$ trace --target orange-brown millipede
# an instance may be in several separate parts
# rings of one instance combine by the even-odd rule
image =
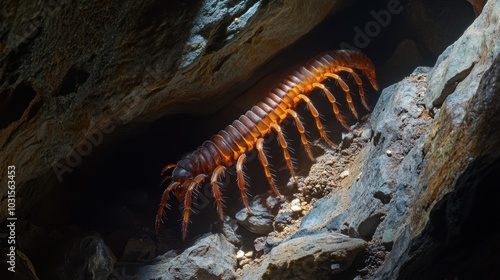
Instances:
[[[370,59],[360,52],[348,50],[328,51],[312,59],[294,71],[285,79],[260,102],[231,124],[207,141],[200,147],[182,159],[176,164],[170,164],[164,167],[161,173],[163,176],[167,170],[173,169],[171,176],[166,176],[162,182],[171,181],[162,196],[155,223],[155,232],[157,236],[159,227],[170,192],[174,193],[178,200],[184,203],[184,212],[182,220],[182,237],[185,241],[191,206],[192,192],[210,175],[212,190],[215,198],[220,219],[223,220],[223,212],[218,179],[225,172],[226,168],[236,164],[237,180],[243,202],[247,209],[251,213],[246,197],[243,167],[246,157],[246,153],[256,148],[267,179],[273,191],[279,198],[283,199],[273,181],[266,156],[263,150],[264,137],[274,130],[277,134],[279,143],[283,150],[285,161],[293,179],[297,182],[285,139],[279,125],[290,115],[294,120],[303,145],[310,158],[314,161],[306,136],[304,126],[294,110],[300,102],[305,101],[315,121],[320,134],[325,141],[332,146],[337,147],[327,137],[320,120],[318,111],[307,96],[312,90],[317,88],[322,90],[332,105],[335,116],[346,129],[350,130],[341,116],[334,95],[321,83],[329,78],[335,79],[345,93],[347,102],[352,113],[358,118],[351,96],[349,87],[337,73],[346,72],[351,75],[358,86],[360,98],[364,107],[368,109],[361,79],[353,69],[360,70],[369,81],[374,89],[379,90],[375,78],[375,69]]]

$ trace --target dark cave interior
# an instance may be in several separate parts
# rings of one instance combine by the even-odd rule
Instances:
[[[244,112],[229,105],[212,116],[188,115],[184,114],[164,117],[151,124],[142,125],[130,132],[122,132],[125,137],[98,148],[73,172],[65,177],[62,186],[67,190],[70,219],[78,228],[97,231],[108,237],[111,244],[118,243],[116,248],[123,247],[129,234],[137,234],[137,230],[148,228],[148,232],[153,233],[155,216],[163,188],[159,187],[161,179],[160,170],[167,164],[176,162],[183,156],[197,148],[201,143],[226,125],[228,120],[235,119]],[[386,4],[372,1],[359,1],[338,15],[331,16],[291,46],[281,52],[260,69],[256,71],[256,78],[249,78],[267,89],[277,80],[261,77],[266,73],[265,77],[275,77],[285,71],[289,71],[296,64],[326,50],[339,49],[342,42],[352,42],[356,35],[354,28],[374,20],[369,11],[379,11],[385,9]],[[382,89],[406,76],[417,66],[432,66],[438,56],[425,49],[414,26],[404,16],[407,3],[401,2],[405,8],[401,14],[393,15],[390,24],[369,41],[362,51],[372,58],[377,69],[382,68],[402,40],[411,39],[421,45],[423,55],[417,65],[402,62],[389,72],[377,72],[379,83]],[[205,208],[204,212],[192,217],[188,235],[192,238],[207,231],[212,223],[217,221],[217,212],[215,206]],[[249,192],[253,195],[267,191],[268,187],[259,162],[255,160],[247,164],[246,169],[247,175],[252,183]],[[278,173],[278,183],[285,186],[289,176],[276,140],[266,144],[271,157],[271,164]],[[177,210],[178,202],[171,197],[172,210],[167,211],[167,218],[163,227],[168,229],[169,238],[180,240],[181,212]],[[443,47],[454,41],[473,20],[473,15],[467,3],[454,7],[455,11],[465,15],[464,20],[457,24],[455,34],[447,34]],[[235,209],[242,207],[241,199],[230,199],[239,196],[235,181],[223,192],[227,199],[226,214],[233,216]],[[325,118],[334,120],[330,105],[322,94],[312,93],[311,98]],[[284,129],[289,137],[296,152],[293,156],[302,159],[298,136],[293,125],[287,125]],[[344,131],[336,121],[326,123],[334,143],[339,143],[341,135],[338,131]],[[311,128],[313,120],[305,106],[300,106],[299,112],[307,127]],[[344,105],[341,109],[349,124],[354,124],[356,120]],[[368,91],[369,105],[373,108],[379,94],[372,90]],[[315,129],[309,129],[309,140],[316,139],[320,136]],[[118,228],[123,235],[121,240],[113,234]],[[246,99],[258,101],[257,97],[247,97],[254,92],[248,91]],[[298,164],[307,168],[308,158]],[[183,243],[173,241],[174,246],[185,247]],[[241,88],[250,88],[253,86],[242,84]],[[333,89],[336,85],[332,82],[328,86]],[[234,170],[230,176],[235,179]],[[365,111],[359,115],[364,115],[369,112]],[[126,130],[118,127],[117,131]],[[360,17],[352,17],[354,13]]]
[[[158,250],[157,254],[173,249],[181,249],[190,245],[190,241],[210,230],[217,230],[218,215],[213,199],[201,213],[192,216],[186,243],[181,242],[181,213],[178,202],[171,197],[171,206],[159,237],[154,236],[155,217],[162,192],[160,171],[167,164],[176,162],[245,111],[231,103],[212,115],[194,115],[182,114],[164,117],[148,124],[134,124],[132,129],[128,126],[118,126],[110,140],[96,148],[60,183],[54,180],[60,190],[58,202],[62,202],[68,211],[57,215],[53,222],[43,226],[69,233],[91,231],[99,232],[119,259],[130,236],[146,235],[169,245]],[[411,1],[401,1],[402,13],[391,15],[390,24],[369,36],[365,46],[360,49],[372,59],[377,69],[380,88],[384,88],[400,80],[411,73],[417,66],[433,66],[438,56],[446,47],[457,39],[474,19],[472,10],[466,1],[427,2],[436,6],[436,11],[447,5],[451,14],[460,15],[461,21],[454,21],[455,26],[440,38],[438,52],[426,47],[424,38],[429,29],[441,27],[419,26],[410,18],[420,16],[417,12],[407,15],[412,8]],[[355,46],[356,27],[364,28],[375,19],[372,12],[387,9],[386,2],[360,0],[338,14],[330,16],[295,43],[282,51],[260,68],[255,71],[255,75],[237,85],[243,99],[257,102],[264,92],[255,93],[256,89],[271,88],[277,79],[302,61],[328,50],[340,49],[343,42]],[[470,216],[464,228],[465,232],[458,236],[458,241],[441,243],[430,248],[440,253],[435,257],[446,263],[455,251],[479,253],[469,246],[463,251],[458,248],[468,241],[464,238],[478,238],[485,230],[474,233],[473,228],[483,228],[484,225],[474,224]],[[338,124],[324,95],[316,91],[311,97],[321,114],[334,143],[339,143],[344,129]],[[273,135],[266,144],[272,166],[279,186],[286,186],[289,176],[278,144]],[[300,145],[299,136],[293,124],[286,124],[283,128],[291,143],[298,166],[298,175],[305,176],[311,164]],[[250,160],[246,166],[246,173],[251,183],[249,194],[253,196],[267,191],[269,187],[258,160]],[[229,170],[230,183],[223,191],[226,198],[225,214],[232,217],[243,206],[236,183],[234,170]],[[403,40],[414,40],[422,57],[396,57],[399,63],[393,63],[389,60]],[[319,135],[313,126],[314,120],[304,105],[297,109],[308,130],[309,141],[318,139]],[[479,193],[474,205],[474,215],[480,216],[482,202],[489,200],[483,193]],[[357,122],[341,99],[341,110],[349,125]],[[366,82],[370,108],[374,106],[380,93],[371,90]],[[37,269],[44,266],[47,260],[41,255],[32,260]],[[491,190],[491,180],[482,179],[476,184],[483,184]],[[427,264],[417,264],[415,269],[429,269]],[[326,85],[340,93],[333,81]],[[34,213],[32,218],[35,223],[41,224]],[[406,267],[408,275],[412,274],[413,267]],[[359,110],[362,117],[370,112]],[[352,79],[346,78],[349,85],[354,85]],[[356,105],[360,105],[359,98],[355,96]],[[434,229],[434,233],[439,235],[440,229]],[[490,172],[488,176],[494,177],[495,172]],[[21,107],[24,100],[17,100]],[[498,163],[492,166],[498,170]],[[455,19],[455,15],[446,19]],[[432,278],[432,271],[427,275]]]

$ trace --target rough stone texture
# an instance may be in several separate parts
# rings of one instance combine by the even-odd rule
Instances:
[[[426,74],[429,68],[419,68],[411,75],[399,83],[383,90],[380,99],[369,120],[374,134],[371,143],[361,151],[351,169],[358,170],[355,174],[362,173],[358,180],[347,180],[344,186],[330,197],[324,198],[317,202],[313,209],[303,218],[299,231],[310,232],[326,228],[340,231],[355,237],[361,237],[368,241],[371,240],[377,229],[383,234],[378,227],[394,230],[396,225],[400,223],[403,217],[401,211],[406,209],[411,189],[404,186],[411,182],[415,172],[407,172],[418,159],[418,154],[415,150],[416,142],[420,134],[426,130],[430,123],[430,118],[425,115],[423,106],[416,104],[421,103],[426,84]],[[391,150],[391,157],[386,153]]]
[[[342,233],[369,241],[367,256],[361,265],[356,263],[348,275],[369,279],[453,279],[457,277],[491,279],[498,277],[498,236],[498,225],[487,218],[499,215],[489,195],[497,182],[500,154],[497,147],[500,142],[500,84],[498,80],[500,68],[500,35],[498,23],[500,3],[494,1],[488,3],[479,17],[460,39],[447,49],[438,60],[434,68],[419,68],[402,81],[384,90],[369,120],[373,131],[372,142],[362,150],[351,169],[360,171],[360,176],[347,182],[330,196],[321,199],[303,219],[298,232],[290,237],[290,241],[306,236],[311,239],[327,230]],[[243,269],[244,273],[252,273],[270,265],[265,262],[260,267]],[[427,111],[427,106],[436,110],[434,115]],[[271,251],[285,244],[286,240]],[[326,164],[320,160],[317,164]]]
[[[121,133],[110,134],[117,126],[129,129],[137,124],[151,121],[165,115],[183,112],[213,112],[241,92],[241,87],[232,88],[238,82],[247,78],[254,69],[280,50],[307,32],[331,12],[343,5],[338,1],[184,1],[165,4],[161,1],[96,1],[72,3],[63,0],[44,3],[40,1],[28,2],[9,1],[2,3],[0,36],[7,38],[0,43],[0,99],[1,103],[0,166],[5,171],[7,165],[23,166],[23,172],[19,172],[16,178],[18,187],[18,215],[27,215],[26,211],[38,206],[36,199],[22,200],[24,183],[37,179],[48,188],[81,163],[81,157],[86,156],[102,142],[108,142]],[[55,214],[61,209],[52,209],[53,214],[40,212],[39,216],[52,214],[53,221],[65,218]],[[0,222],[5,220],[5,207],[1,208]],[[42,190],[31,185],[35,192]]]
[[[252,210],[252,214],[248,213],[248,210],[245,208],[236,213],[235,217],[239,223],[251,232],[264,235],[272,231],[273,229],[273,222],[275,215],[273,212],[276,213],[279,200],[273,197],[268,194],[263,194],[265,195],[260,195],[253,198],[249,205]],[[271,205],[268,202],[268,200],[272,200]]]
[[[363,240],[350,238],[340,234],[325,233],[310,236],[295,238],[283,243],[272,249],[270,253],[264,257],[259,269],[255,270],[243,270],[239,279],[325,279],[348,268],[358,252],[366,247],[366,243]]]
[[[318,182],[308,189],[311,206],[326,187],[335,190],[319,201],[303,219],[297,232],[287,237],[257,237],[234,225],[221,230],[247,252],[255,246],[256,253],[236,263],[236,248],[221,235],[190,236],[195,244],[155,240],[150,221],[143,221],[133,208],[148,201],[148,195],[138,186],[133,194],[112,196],[120,203],[104,202],[115,214],[102,220],[120,227],[104,238],[97,238],[93,244],[111,246],[116,255],[135,263],[118,263],[110,273],[113,257],[103,258],[106,269],[100,271],[114,279],[134,278],[151,279],[197,278],[232,279],[238,267],[245,277],[281,273],[299,278],[335,271],[343,278],[395,279],[399,278],[442,279],[461,275],[482,278],[499,275],[493,268],[500,257],[488,248],[498,248],[498,226],[494,222],[499,213],[492,210],[494,186],[486,181],[498,179],[499,108],[498,65],[499,40],[498,17],[500,13],[498,1],[489,1],[478,18],[461,39],[443,53],[433,69],[422,67],[400,82],[385,89],[369,120],[363,126],[361,133],[369,144],[363,149],[338,186],[330,173],[338,164],[321,156],[304,182]],[[69,275],[82,267],[45,256],[54,248],[76,261],[80,257],[65,246],[69,237],[81,236],[81,228],[65,228],[70,224],[66,189],[62,188],[53,164],[70,174],[89,151],[96,155],[139,124],[147,124],[162,115],[189,111],[206,112],[218,109],[245,88],[240,82],[277,51],[296,39],[341,4],[320,0],[322,8],[311,1],[218,1],[186,1],[166,7],[156,1],[136,2],[104,2],[32,4],[10,1],[2,5],[0,41],[0,169],[12,163],[22,168],[17,177],[18,187],[17,207],[20,262],[28,266],[27,273],[34,278],[52,276],[63,267]],[[421,33],[401,43],[385,68],[397,74],[400,60],[419,61],[420,57],[406,58],[401,54],[410,51],[414,54],[439,53],[448,45],[441,35],[455,27],[455,8],[432,7],[432,1],[413,1],[405,6],[407,19]],[[332,245],[331,238],[353,246],[341,264],[323,260],[324,252],[316,244]],[[284,231],[309,210],[279,216],[274,225]],[[346,135],[341,145],[340,155],[351,145],[358,145],[353,135]],[[132,242],[129,236],[137,236],[136,230],[152,238]],[[0,222],[5,220],[6,199],[0,202]],[[289,250],[302,259],[291,261],[282,258]],[[96,254],[91,250],[81,254],[88,264]],[[91,194],[84,204],[86,212],[94,202]],[[77,176],[70,187],[82,189]],[[355,24],[363,29],[373,18]],[[143,240],[148,248],[143,252],[138,248]],[[163,252],[175,246],[184,250]],[[318,263],[303,262],[319,257]],[[154,248],[159,256],[151,261]],[[289,265],[299,269],[287,271]],[[311,240],[317,243],[304,247]]]
[[[463,91],[464,85],[471,83],[479,83],[478,79],[464,83],[461,82],[468,77],[476,77],[475,74],[482,73],[488,68],[492,57],[484,57],[484,53],[498,53],[500,46],[498,42],[498,25],[496,24],[499,20],[499,15],[488,11],[478,18],[462,37],[459,41],[448,47],[440,56],[436,64],[440,66],[433,69],[425,99],[426,107],[432,112],[436,107],[439,108],[447,96],[456,91]],[[442,83],[443,79],[447,83]],[[462,87],[457,86],[461,83]],[[493,1],[493,5],[497,1]]]
[[[51,279],[101,279],[103,280],[108,279],[112,272],[116,261],[113,255],[99,235],[93,234],[88,234],[90,235],[83,236],[66,247],[62,248],[62,250],[66,250],[61,254],[62,262],[60,262],[60,267],[56,268],[55,274],[56,278]]]
[[[177,256],[171,251],[157,258],[153,264],[140,266],[136,268],[124,265],[117,265],[113,274],[117,279],[127,279],[124,277],[137,277],[133,279],[141,280],[160,279],[164,280],[171,279],[234,279],[234,274],[236,267],[236,248],[230,243],[226,239],[222,234],[208,234],[199,239],[189,248]]]

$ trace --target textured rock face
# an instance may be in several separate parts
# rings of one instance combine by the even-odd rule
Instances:
[[[192,247],[186,250],[180,255],[173,257],[167,253],[164,258],[152,265],[141,267],[137,270],[129,271],[124,274],[134,277],[139,276],[139,279],[211,279],[234,279],[234,273],[236,265],[236,257],[235,259],[236,248],[230,243],[226,239],[222,234],[210,234],[200,238]]]
[[[230,90],[235,83],[248,77],[252,71],[280,50],[307,32],[335,8],[341,6],[335,1],[185,1],[165,4],[161,1],[98,1],[72,4],[67,1],[52,1],[48,3],[7,1],[3,6],[3,29],[11,32],[1,34],[7,38],[0,46],[1,72],[0,91],[2,110],[0,145],[3,151],[0,155],[1,168],[14,164],[25,169],[17,175],[18,185],[40,177],[48,184],[65,176],[102,142],[112,141],[120,133],[110,134],[117,127],[133,127],[132,123],[149,122],[161,116],[182,112],[213,112],[240,93],[242,89]],[[24,205],[31,208],[35,205]]]
[[[249,271],[242,275],[241,279],[272,279],[297,278],[304,279],[313,278],[322,279],[342,271],[351,265],[351,263],[358,252],[366,247],[366,242],[360,239],[353,239],[343,235],[337,234],[325,233],[311,236],[299,237],[283,243],[274,248],[269,255],[265,256],[259,270],[253,271]]]
[[[151,123],[160,116],[185,112],[212,113],[266,73],[260,73],[242,82],[274,53],[307,32],[330,12],[334,13],[350,1],[185,1],[164,6],[162,1],[69,3],[54,0],[47,5],[7,2],[3,7],[0,49],[0,168],[13,164],[19,167],[17,204],[19,277],[31,279],[71,279],[79,272],[93,278],[112,279],[254,279],[330,277],[368,279],[450,279],[462,275],[483,278],[495,276],[498,259],[498,225],[493,222],[499,214],[492,193],[498,180],[499,110],[499,1],[489,1],[480,16],[458,41],[444,51],[453,30],[456,11],[462,9],[459,3],[450,10],[423,0],[399,7],[399,1],[391,0],[383,7],[375,8],[354,24],[355,35],[337,40],[356,44],[357,29],[365,32],[390,5],[393,20],[368,39],[397,47],[390,59],[372,56],[375,61],[384,61],[380,76],[387,81],[403,61],[414,66],[429,53],[443,53],[433,67],[419,67],[400,81],[384,89],[369,119],[344,136],[338,151],[314,143],[314,154],[324,153],[312,167],[299,158],[301,173],[298,186],[289,186],[286,203],[259,204],[261,215],[249,216],[228,207],[225,215],[240,217],[239,224],[227,216],[223,225],[208,226],[217,219],[194,215],[188,242],[182,243],[174,238],[176,215],[157,239],[151,229],[159,197],[146,191],[147,179],[143,177],[132,190],[115,191],[138,170],[121,169],[114,177],[103,177],[111,164],[154,161],[149,154],[135,157],[127,145],[118,152],[126,155],[112,162],[103,151],[119,143],[121,138],[136,133],[132,128]],[[423,27],[415,36],[395,44],[384,32],[394,26],[399,15],[413,28]],[[104,171],[78,167],[90,153],[99,160]],[[339,27],[359,13],[356,5],[334,25]],[[179,137],[190,141],[191,134],[182,135],[166,126],[164,138]],[[6,220],[7,201],[1,188],[0,221]],[[71,197],[81,195],[81,207],[75,215]],[[69,218],[85,214],[87,220],[77,222]],[[228,192],[228,205],[239,197]],[[81,234],[96,227],[101,234]],[[46,253],[57,248],[57,255],[48,257]],[[196,236],[201,231],[223,232]],[[112,193],[99,194],[105,186]],[[428,15],[441,14],[438,21]],[[208,207],[203,212],[217,211]]]

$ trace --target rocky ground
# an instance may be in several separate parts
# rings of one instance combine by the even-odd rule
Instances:
[[[447,3],[414,0],[401,2],[401,6],[376,6],[374,1],[207,1],[204,6],[195,1],[167,8],[153,1],[140,2],[124,1],[117,9],[114,1],[68,5],[62,2],[34,6],[8,1],[2,11],[0,37],[9,39],[0,43],[0,138],[2,171],[11,163],[19,167],[16,194],[16,274],[7,274],[18,279],[427,279],[498,279],[500,227],[494,222],[499,214],[494,191],[499,180],[500,106],[500,59],[499,2],[467,1]],[[251,91],[210,118],[177,113],[214,113],[252,84],[261,94],[284,70],[324,48],[335,49],[342,43],[353,43],[353,35],[326,29],[351,24],[348,30],[365,27],[388,8],[394,12],[389,23],[370,39],[364,51],[375,61],[383,89],[380,93],[370,92],[371,100],[378,100],[372,111],[352,125],[352,133],[336,133],[338,124],[333,116],[324,119],[338,148],[328,147],[314,132],[306,112],[300,112],[309,131],[315,163],[310,162],[299,145],[294,145],[298,184],[291,182],[279,148],[266,139],[274,170],[286,201],[280,202],[270,192],[257,160],[249,160],[247,167],[253,215],[249,215],[241,202],[230,169],[224,180],[225,221],[219,223],[209,188],[201,187],[193,212],[187,240],[181,242],[178,206],[174,199],[158,237],[153,233],[154,217],[162,190],[158,188],[159,169],[189,151],[181,147],[195,147],[212,134],[210,126],[223,127],[257,98]],[[2,189],[0,218],[4,225],[8,216],[6,192]],[[320,98],[312,101],[326,113],[332,106]],[[294,40],[298,41],[279,56],[271,57]],[[293,138],[294,125],[284,124],[285,131]],[[111,29],[99,28],[104,22],[115,22]],[[326,17],[320,28],[308,32]]]

